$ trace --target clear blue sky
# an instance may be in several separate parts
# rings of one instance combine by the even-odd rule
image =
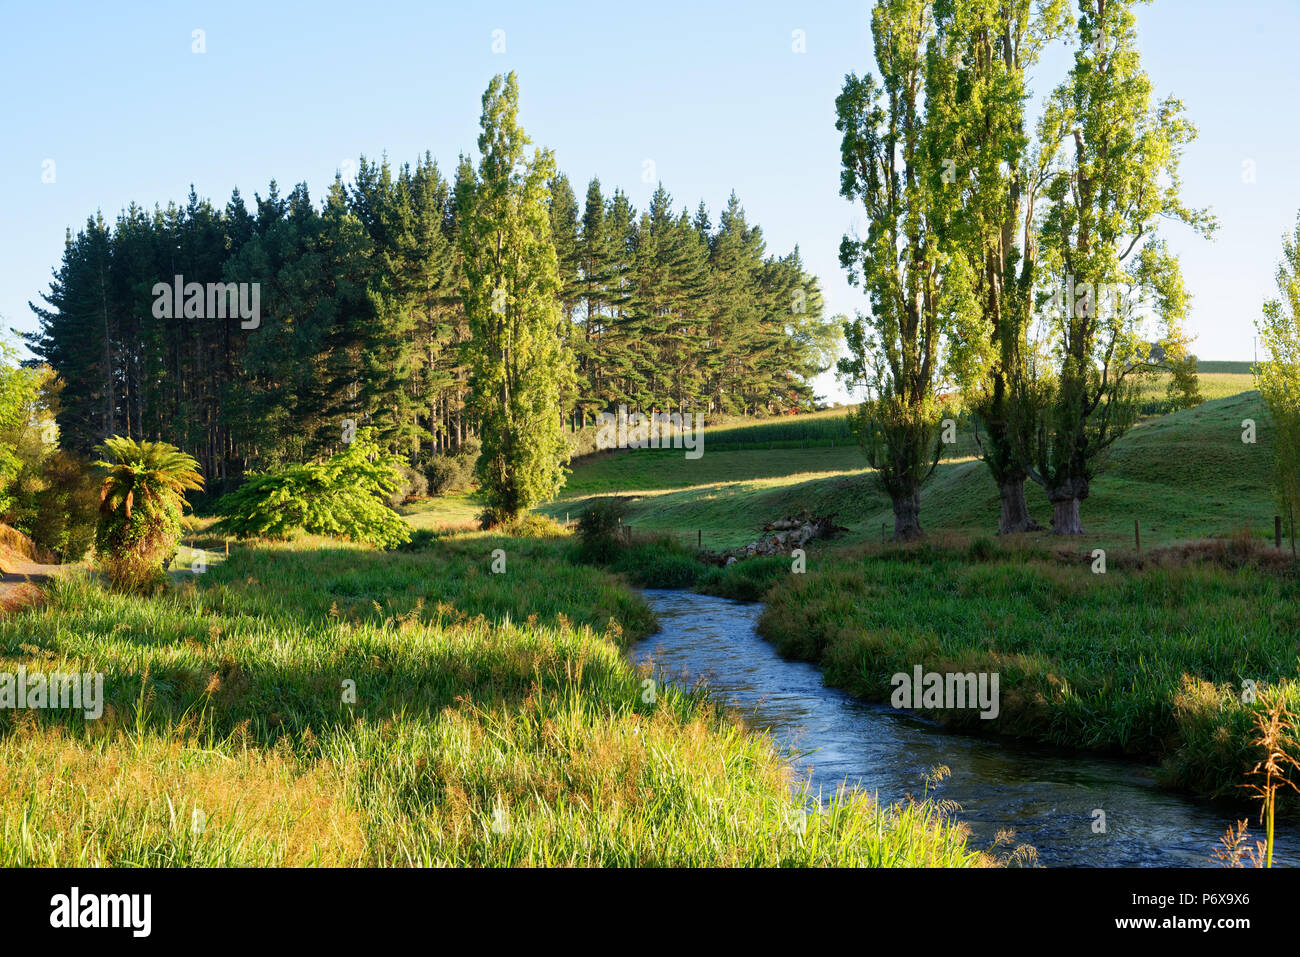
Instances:
[[[450,176],[458,153],[474,151],[481,94],[493,73],[516,70],[521,84],[521,121],[536,143],[552,147],[580,197],[593,174],[608,190],[620,185],[642,209],[654,187],[641,181],[647,158],[680,206],[706,201],[715,217],[733,187],[775,254],[798,244],[836,312],[865,305],[845,282],[837,260],[838,241],[859,216],[838,194],[838,142],[833,103],[845,73],[871,68],[867,0],[611,3],[266,2],[21,4],[8,0],[0,21],[0,78],[4,93],[0,168],[0,314],[6,326],[32,330],[36,321],[26,304],[44,290],[60,257],[65,227],[79,228],[97,208],[111,219],[128,203],[182,202],[190,186],[222,205],[236,185],[250,201],[275,177],[284,191],[304,179],[318,201],[337,169],[361,154],[404,162],[429,149]],[[1215,208],[1223,226],[1213,243],[1171,229],[1194,300],[1191,328],[1203,359],[1250,359],[1259,304],[1271,295],[1281,239],[1300,211],[1300,131],[1294,97],[1300,81],[1295,42],[1300,30],[1299,0],[1160,0],[1138,10],[1143,57],[1159,94],[1177,93],[1202,131],[1185,159],[1185,199]],[[206,54],[191,52],[193,30],[205,30]],[[794,30],[805,31],[806,54],[791,50]],[[492,52],[494,29],[505,31],[505,53]],[[1056,78],[1067,61],[1061,53],[1045,65]],[[55,183],[42,183],[45,160],[54,160]],[[1255,183],[1242,182],[1246,160],[1255,163]],[[1034,91],[1038,101],[1055,81],[1043,78]]]

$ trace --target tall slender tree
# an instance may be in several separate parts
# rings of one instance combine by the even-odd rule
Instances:
[[[553,495],[563,484],[569,449],[562,427],[560,397],[573,388],[571,358],[556,335],[561,319],[559,296],[561,285],[549,216],[549,182],[555,171],[552,153],[537,149],[529,161],[524,152],[530,141],[518,124],[518,89],[515,74],[494,77],[484,95],[479,146],[481,160],[473,180],[461,191],[461,247],[464,264],[463,301],[471,332],[471,391],[482,444],[478,473],[487,504],[482,520],[488,525],[515,520],[521,512]]]
[[[953,211],[952,237],[970,272],[977,313],[967,318],[954,342],[954,368],[973,419],[982,456],[998,486],[1001,506],[1000,534],[1037,530],[1024,496],[1028,470],[1024,457],[1041,393],[1033,379],[1029,342],[1037,253],[1035,214],[1045,175],[1043,158],[1033,149],[1026,116],[1027,76],[1047,43],[1061,35],[1067,21],[1067,0],[947,0],[936,4],[936,36],[927,69],[926,98],[944,167],[941,179],[944,193],[958,199]]]
[[[871,312],[844,325],[849,355],[840,362],[840,375],[867,388],[867,397],[857,408],[856,428],[869,461],[894,507],[894,540],[910,540],[922,535],[920,491],[939,461],[941,406],[937,392],[944,375],[944,344],[954,316],[971,315],[969,274],[961,257],[952,255],[945,229],[954,201],[942,192],[942,144],[928,118],[924,92],[926,57],[936,32],[932,0],[881,0],[872,11],[872,31],[880,84],[869,75],[849,75],[837,102],[837,129],[843,132],[841,194],[863,204],[868,224],[865,238],[844,237],[839,256],[852,284],[863,286],[870,299]]]
[[[1255,367],[1255,377],[1257,386],[1271,413],[1275,432],[1274,440],[1275,474],[1279,503],[1289,516],[1294,537],[1296,516],[1300,511],[1300,215],[1294,233],[1283,237],[1283,256],[1276,273],[1279,297],[1266,302],[1258,327],[1268,358]]]
[[[1139,378],[1153,369],[1151,340],[1176,341],[1188,305],[1177,261],[1158,234],[1163,222],[1181,222],[1206,235],[1216,226],[1208,211],[1189,209],[1180,198],[1179,164],[1184,147],[1196,137],[1196,128],[1185,118],[1181,102],[1171,97],[1153,105],[1151,80],[1141,68],[1133,9],[1138,0],[1079,0],[1074,68],[1045,108],[1038,137],[1053,150],[1040,236],[1039,287],[1047,307],[1040,313],[1054,349],[1050,398],[1034,429],[1030,477],[1044,488],[1053,507],[1052,530],[1058,534],[1082,534],[1080,503],[1088,497],[1092,480],[1108,449],[1134,422]]]

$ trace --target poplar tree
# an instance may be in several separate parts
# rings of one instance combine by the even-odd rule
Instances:
[[[1152,104],[1152,82],[1140,66],[1133,9],[1137,0],[1079,0],[1074,68],[1049,101],[1040,124],[1039,139],[1053,151],[1045,193],[1047,207],[1040,228],[1039,296],[1042,320],[1053,349],[1049,398],[1034,428],[1029,474],[1046,492],[1053,508],[1052,531],[1058,534],[1083,534],[1080,509],[1106,451],[1134,422],[1141,376],[1155,369],[1151,341],[1158,332],[1162,345],[1179,340],[1188,302],[1177,261],[1158,234],[1163,222],[1180,222],[1207,236],[1216,226],[1208,211],[1189,209],[1180,198],[1179,164],[1184,147],[1196,138],[1196,128],[1185,118],[1181,102],[1171,97]]]
[[[1256,324],[1269,358],[1255,367],[1256,384],[1271,413],[1275,430],[1274,445],[1276,483],[1280,505],[1290,518],[1294,541],[1296,514],[1300,509],[1300,215],[1294,233],[1283,237],[1283,256],[1276,274],[1280,296],[1265,303],[1261,320]]]
[[[524,152],[530,141],[517,123],[518,91],[514,73],[493,79],[483,97],[478,170],[459,195],[463,268],[462,298],[470,331],[471,398],[482,445],[477,471],[486,504],[482,519],[485,526],[513,521],[526,509],[554,495],[563,485],[569,453],[561,418],[560,397],[573,388],[571,359],[556,334],[562,319],[559,297],[561,286],[556,253],[550,230],[550,180],[555,171],[552,153],[538,149],[528,160]]]
[[[1028,508],[1025,492],[1028,469],[1024,458],[1034,424],[1034,409],[1043,399],[1034,379],[1029,335],[1037,261],[1035,216],[1045,177],[1043,157],[1033,148],[1026,118],[1027,76],[1046,44],[1060,35],[1067,22],[1067,0],[948,0],[936,4],[936,42],[927,69],[926,95],[943,168],[940,178],[943,191],[956,200],[951,234],[972,278],[974,311],[954,340],[953,367],[972,415],[982,457],[998,486],[1001,508],[998,532],[1006,534],[1039,529]]]
[[[876,476],[893,504],[895,541],[921,537],[920,490],[939,462],[941,405],[936,392],[944,374],[943,346],[954,316],[970,315],[970,281],[961,256],[951,256],[945,230],[955,200],[942,192],[940,143],[928,119],[924,94],[926,57],[935,34],[934,5],[930,0],[881,0],[872,11],[872,30],[876,63],[881,79],[850,74],[837,101],[837,129],[843,133],[841,194],[862,204],[866,214],[867,236],[842,238],[840,260],[852,284],[862,286],[869,296],[871,312],[844,324],[849,355],[838,364],[842,377],[866,387],[867,395],[855,413],[857,434]]]

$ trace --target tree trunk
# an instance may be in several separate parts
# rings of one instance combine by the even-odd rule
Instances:
[[[1001,502],[1001,512],[999,532],[1002,535],[1038,531],[1042,528],[1029,513],[1025,492],[1025,476],[999,483],[999,491]]]
[[[1080,518],[1080,498],[1072,495],[1051,498],[1053,508],[1052,529],[1053,534],[1062,535],[1080,535],[1084,533]]]
[[[1087,478],[1067,477],[1058,480],[1058,484],[1045,484],[1044,488],[1053,508],[1052,533],[1058,535],[1083,535],[1084,531],[1080,517],[1080,503],[1089,496],[1089,482]]]
[[[918,490],[895,497],[893,503],[895,518],[895,528],[893,541],[900,542],[912,541],[922,537],[923,531],[919,521],[920,507],[920,498]]]

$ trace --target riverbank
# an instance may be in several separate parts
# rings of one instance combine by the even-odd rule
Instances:
[[[1091,555],[1005,549],[983,539],[961,554],[935,547],[899,548],[829,557],[804,576],[783,575],[769,591],[759,629],[784,655],[819,662],[828,682],[873,701],[891,701],[894,674],[914,671],[999,674],[1001,699],[998,717],[988,721],[974,708],[925,708],[920,712],[954,729],[997,733],[1081,750],[1132,755],[1160,763],[1162,784],[1206,796],[1240,795],[1247,773],[1263,755],[1251,742],[1259,692],[1279,692],[1293,711],[1300,711],[1300,581],[1256,546],[1227,544],[1159,553],[1141,561],[1114,556],[1105,574],[1096,573]]]
[[[71,709],[0,710],[0,866],[557,865],[598,866],[978,866],[989,861],[965,846],[962,829],[923,804],[883,809],[862,794],[843,795],[810,815],[791,787],[790,768],[772,745],[700,694],[656,685],[625,656],[626,643],[655,627],[648,606],[607,572],[567,562],[564,541],[471,534],[425,537],[415,551],[386,553],[310,537],[292,545],[240,546],[225,560],[152,599],[113,595],[86,578],[49,583],[46,603],[0,618],[0,672],[103,673],[103,716],[97,720]]]
[[[692,592],[647,589],[642,592],[660,620],[660,630],[632,647],[633,655],[685,684],[705,675],[712,693],[732,703],[751,727],[764,730],[784,752],[814,793],[833,793],[843,785],[860,788],[887,805],[922,791],[926,769],[945,767],[950,773],[927,787],[930,800],[940,802],[971,831],[968,843],[1008,860],[1052,867],[1207,867],[1227,825],[1248,815],[1228,803],[1202,801],[1155,785],[1150,765],[1132,759],[1101,756],[988,735],[953,734],[887,705],[871,704],[850,693],[826,685],[818,665],[783,658],[756,630],[762,606]],[[1288,823],[1278,829],[1276,852],[1279,866],[1300,865],[1300,830]]]
[[[758,630],[785,656],[818,664],[828,683],[872,702],[891,703],[895,675],[922,672],[999,675],[998,717],[982,719],[978,708],[922,707],[915,712],[952,730],[997,734],[1070,749],[1140,758],[1158,764],[1160,784],[1198,796],[1242,798],[1247,773],[1262,756],[1252,742],[1259,692],[1279,692],[1293,712],[1300,712],[1300,581],[1286,556],[1247,540],[1225,540],[1137,554],[1112,553],[1103,574],[1091,552],[1077,552],[1056,540],[1042,537],[1025,541],[947,540],[911,546],[810,550],[804,573],[795,573],[790,558],[757,558],[720,569],[704,565],[670,542],[643,544],[619,553],[610,565],[638,586],[692,589],[718,596],[765,603]]]

